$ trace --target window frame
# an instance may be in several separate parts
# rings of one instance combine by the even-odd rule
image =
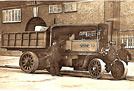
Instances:
[[[64,12],[66,13],[77,12],[78,8],[78,4],[76,3],[64,3]],[[74,4],[75,5],[75,9],[71,9],[71,6],[72,8]],[[66,9],[66,5],[67,5],[69,9],[67,11]]]
[[[128,36],[126,37],[122,36],[121,41],[121,43],[126,43],[125,49],[126,48],[130,49],[134,48],[134,36]]]
[[[39,7],[33,7],[33,17],[38,17],[39,11]]]
[[[10,9],[6,10],[2,10],[2,23],[20,23],[21,21],[22,14],[22,10],[20,9]],[[9,13],[10,11],[10,15]],[[9,15],[6,15],[7,14]],[[10,19],[11,19],[11,20],[10,21]]]
[[[128,49],[134,48],[134,38],[121,38],[121,43],[126,43],[126,44],[125,48],[129,48]]]
[[[49,14],[58,14],[58,13],[62,13],[62,5],[49,5]],[[56,11],[54,10],[56,6]],[[52,13],[50,8],[52,8]],[[60,6],[60,8],[59,7]],[[59,10],[60,9],[60,10]]]

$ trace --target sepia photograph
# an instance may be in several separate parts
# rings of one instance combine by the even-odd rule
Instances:
[[[109,90],[109,91],[114,90],[120,91],[125,90],[134,90],[134,0],[0,0],[0,91],[15,90],[34,90],[41,91],[45,90],[58,91],[71,91],[75,91]]]

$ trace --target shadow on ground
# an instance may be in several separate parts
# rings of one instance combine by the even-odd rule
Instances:
[[[87,78],[91,78],[90,74],[87,72],[73,71],[66,70],[62,70],[61,73],[63,77],[65,76],[70,77],[74,77]],[[32,74],[49,74],[47,75],[51,74],[47,71],[45,70],[38,70],[34,73],[26,73],[22,71],[18,68],[14,68],[12,69],[17,69],[15,70],[10,70],[10,71],[19,73]],[[100,78],[96,80],[108,80],[117,81],[119,80],[115,80],[112,76],[111,74],[105,74]],[[134,76],[127,76],[126,79],[121,79],[123,80],[134,81]],[[0,68],[6,68],[8,67],[3,66],[0,66]],[[9,66],[8,69],[8,70],[11,69]]]

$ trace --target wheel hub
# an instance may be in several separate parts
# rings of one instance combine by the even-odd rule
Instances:
[[[98,69],[98,65],[94,65],[93,67],[93,71],[97,71]]]
[[[30,66],[30,60],[28,58],[26,61],[25,59],[25,64],[26,66]]]

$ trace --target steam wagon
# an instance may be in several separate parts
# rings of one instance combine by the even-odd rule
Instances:
[[[116,51],[113,46],[114,42],[112,42],[112,39],[108,41],[108,32],[112,32],[108,30],[108,24],[105,24],[102,23],[98,24],[79,24],[75,25],[71,24],[56,24],[50,27],[45,28],[40,31],[31,31],[12,33],[2,33],[2,48],[5,48],[9,50],[19,50],[23,52],[23,53],[20,58],[19,63],[21,70],[27,73],[33,73],[37,70],[43,70],[45,69],[49,71],[48,65],[48,61],[43,59],[46,55],[45,55],[47,51],[48,47],[52,46],[53,40],[53,38],[55,35],[59,37],[59,41],[60,41],[64,40],[65,42],[61,47],[63,50],[61,62],[61,67],[73,67],[75,71],[76,70],[85,71],[89,72],[92,78],[101,78],[105,71],[106,72],[111,72],[113,77],[116,79],[120,79],[125,77],[127,72],[126,65],[123,61],[119,60],[116,56]],[[112,35],[109,37],[112,38]]]

